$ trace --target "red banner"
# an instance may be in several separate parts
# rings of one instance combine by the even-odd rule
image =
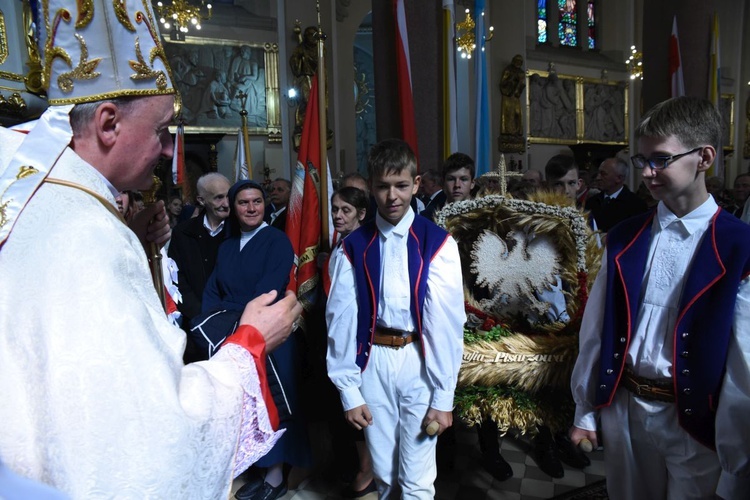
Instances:
[[[306,109],[305,119],[302,131],[297,163],[293,176],[291,194],[287,212],[286,231],[294,249],[295,263],[288,288],[294,292],[307,312],[315,302],[319,277],[317,259],[321,233],[321,224],[319,190],[320,151],[319,110],[317,95],[317,76],[313,76],[312,82]]]

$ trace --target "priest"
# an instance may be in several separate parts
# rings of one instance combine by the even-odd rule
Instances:
[[[128,227],[121,218],[114,202],[119,191],[149,189],[158,158],[172,156],[172,141],[168,128],[174,117],[175,92],[149,0],[49,0],[41,3],[36,22],[50,107],[37,122],[24,126],[24,133],[0,128],[0,413],[0,458],[17,475],[49,484],[74,498],[122,497],[141,498],[227,498],[234,476],[270,450],[280,435],[275,429],[279,419],[264,382],[264,353],[282,343],[302,310],[292,295],[273,304],[275,291],[247,304],[238,330],[212,360],[183,366],[184,333],[168,321],[153,285],[144,245],[163,244],[170,234],[163,202],[149,207]]]

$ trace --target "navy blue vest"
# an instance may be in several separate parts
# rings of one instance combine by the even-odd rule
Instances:
[[[352,264],[355,276],[358,296],[357,351],[356,363],[363,372],[368,362],[377,316],[380,279],[380,265],[381,261],[378,229],[374,219],[353,232],[343,240],[344,253]],[[431,261],[448,238],[447,232],[422,216],[416,215],[410,228],[407,242],[409,278],[411,294],[411,311],[418,335],[422,336],[422,312],[426,291],[427,281]]]
[[[697,250],[684,287],[674,332],[672,376],[680,425],[698,441],[711,448],[715,448],[715,414],[724,373],[739,281],[750,274],[750,227],[724,210],[717,210]],[[609,406],[620,382],[641,299],[641,288],[650,242],[654,211],[628,219],[616,226],[607,234],[607,285],[598,385],[596,392],[596,407]]]

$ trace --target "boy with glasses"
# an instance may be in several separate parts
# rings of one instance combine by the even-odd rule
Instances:
[[[681,97],[662,102],[646,114],[636,132],[639,153],[631,158],[634,168],[641,169],[644,183],[658,203],[657,209],[625,221],[609,232],[602,267],[591,292],[580,331],[580,351],[571,384],[577,408],[570,439],[576,444],[587,438],[596,446],[596,415],[598,410],[604,442],[607,483],[610,498],[750,498],[750,427],[744,422],[750,407],[750,229],[716,204],[705,188],[705,173],[714,162],[721,133],[720,117],[711,103],[703,99]]]

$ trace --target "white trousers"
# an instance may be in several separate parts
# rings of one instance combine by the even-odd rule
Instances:
[[[643,400],[622,388],[617,391],[612,406],[600,410],[608,493],[611,500],[684,500],[714,498],[721,470],[717,454],[691,437],[678,423],[677,406],[673,403],[666,403]]]
[[[433,484],[437,473],[435,460],[436,436],[430,437],[423,430],[422,423],[428,411],[432,393],[427,377],[420,343],[414,342],[400,349],[374,345],[371,350],[369,363],[362,375],[361,392],[372,415],[373,424],[365,428],[366,442],[373,459],[373,470],[377,485],[380,499],[388,499],[396,490],[396,485],[400,486],[403,499],[433,499],[435,491]]]

